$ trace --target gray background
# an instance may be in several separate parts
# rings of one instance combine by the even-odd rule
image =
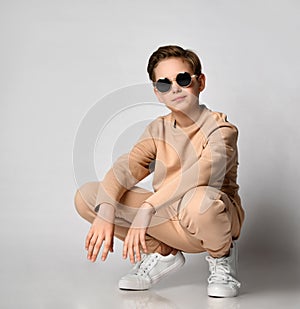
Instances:
[[[161,106],[153,105],[153,109],[128,106],[140,102],[138,98],[128,96],[124,104],[123,121],[111,116],[116,110],[105,104],[104,97],[126,87],[131,91],[137,83],[139,91],[147,83],[146,64],[151,53],[160,45],[177,44],[194,50],[200,55],[207,78],[207,87],[201,98],[212,109],[225,112],[240,130],[239,143],[240,159],[239,180],[246,219],[239,245],[240,251],[240,276],[244,284],[241,300],[247,299],[243,306],[264,308],[270,305],[269,297],[275,299],[273,305],[280,305],[274,295],[285,295],[290,302],[285,308],[296,308],[298,296],[288,297],[294,291],[299,291],[300,248],[299,165],[299,33],[299,0],[270,1],[198,1],[66,1],[0,1],[0,68],[0,138],[0,183],[1,205],[0,228],[1,253],[0,262],[0,308],[34,307],[39,308],[98,308],[99,301],[111,307],[126,307],[126,301],[118,294],[115,286],[118,279],[130,266],[120,258],[122,244],[117,241],[115,252],[106,263],[91,264],[85,260],[84,239],[89,227],[76,213],[73,206],[73,196],[79,183],[90,175],[84,174],[85,162],[81,161],[82,166],[73,166],[73,149],[81,122],[90,116],[96,105],[108,113],[100,115],[96,135],[94,162],[97,176],[101,178],[111,162],[121,151],[130,147],[147,122],[166,110]],[[179,277],[174,277],[161,286],[165,297],[175,303],[169,308],[186,308],[181,302],[186,296],[187,301],[205,288],[206,274],[207,266],[200,255],[187,255],[188,264]],[[167,289],[181,286],[181,298]],[[98,130],[103,124],[103,118],[110,121],[100,135]],[[145,93],[145,102],[155,100],[150,91]],[[159,296],[152,292],[145,297],[160,301]],[[84,138],[79,144],[84,145]]]

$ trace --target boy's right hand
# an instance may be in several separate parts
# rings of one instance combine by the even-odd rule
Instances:
[[[100,210],[98,214],[94,220],[88,234],[86,238],[85,247],[88,252],[87,257],[91,262],[95,262],[97,258],[104,241],[104,247],[102,253],[101,260],[105,261],[109,252],[113,252],[114,223],[113,222],[114,216],[114,212],[113,207],[109,204],[101,204]],[[100,215],[104,209],[106,215]],[[111,213],[109,214],[110,219],[108,219],[107,212]]]

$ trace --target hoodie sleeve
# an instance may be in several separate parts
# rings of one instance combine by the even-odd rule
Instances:
[[[139,139],[130,152],[120,156],[115,162],[110,170],[106,174],[103,180],[99,184],[96,200],[96,205],[106,202],[114,206],[119,202],[123,194],[132,187],[151,173],[149,166],[152,161],[155,160],[156,152],[156,148],[153,137],[151,136],[150,129],[150,125],[148,125]]]

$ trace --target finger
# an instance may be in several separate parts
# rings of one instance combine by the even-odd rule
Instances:
[[[89,260],[91,259],[94,248],[95,245],[97,240],[98,236],[94,234],[90,240],[88,247],[88,253],[87,255]]]
[[[85,243],[85,248],[87,251],[90,243],[90,241],[93,235],[93,231],[91,230],[90,230],[86,238]]]
[[[110,252],[111,244],[111,238],[107,237],[105,240],[105,243],[101,258],[102,261],[105,261],[107,257],[109,250]]]
[[[145,232],[141,233],[140,237],[140,241],[142,248],[145,253],[147,253],[147,248],[145,238],[145,233],[143,233]]]
[[[134,249],[135,255],[137,259],[137,261],[140,261],[141,260],[140,249],[140,238],[138,233],[137,235],[135,235],[134,245]]]
[[[114,248],[114,239],[112,236],[111,243],[109,251],[113,253],[114,251],[113,246]]]
[[[126,259],[128,255],[128,233],[124,241],[123,248],[123,259]]]
[[[103,238],[98,237],[97,241],[93,249],[92,255],[91,257],[91,261],[94,262],[96,261],[97,257],[103,242]]]
[[[95,239],[96,236],[93,234],[89,236],[86,244],[87,254],[88,259],[90,259],[93,248],[94,247]]]
[[[128,245],[127,243],[128,249],[128,253],[130,261],[130,262],[134,264],[135,260],[134,259],[133,241],[133,235],[130,234],[128,238]]]
[[[134,254],[133,245],[132,243],[129,247],[128,252],[130,261],[133,265],[135,263]]]

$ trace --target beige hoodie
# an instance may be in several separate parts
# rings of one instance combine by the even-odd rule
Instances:
[[[238,158],[237,145],[238,131],[236,127],[228,122],[225,114],[211,111],[204,105],[200,105],[201,110],[200,117],[189,127],[181,128],[177,125],[172,113],[157,118],[146,127],[144,132],[130,152],[119,157],[100,183],[97,198],[97,205],[106,202],[116,206],[124,193],[148,175],[154,171],[153,184],[154,194],[145,200],[158,210],[169,205],[183,197],[186,192],[197,186],[209,186],[226,193],[233,203],[240,208],[240,199],[238,193],[237,174]]]

